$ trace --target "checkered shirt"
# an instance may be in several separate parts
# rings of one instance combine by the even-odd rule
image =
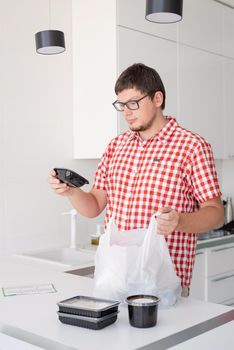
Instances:
[[[213,156],[210,145],[200,136],[181,127],[174,118],[168,117],[169,121],[160,132],[150,139],[142,140],[137,132],[128,131],[118,136],[111,141],[101,159],[95,177],[94,188],[105,190],[107,194],[107,202],[105,224],[113,217],[119,230],[129,230],[139,228],[147,228],[152,215],[158,212],[161,207],[169,207],[181,213],[190,213],[198,210],[201,203],[221,195],[216,174]],[[181,279],[182,286],[190,286],[195,256],[197,237],[195,233],[186,233],[176,231],[166,237],[169,250],[177,274]]]

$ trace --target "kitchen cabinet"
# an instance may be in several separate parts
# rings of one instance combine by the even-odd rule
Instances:
[[[202,249],[197,251],[191,287],[191,296],[195,297],[201,300],[229,305],[234,305],[234,242],[233,242]]]
[[[229,244],[219,246],[221,247],[216,247],[207,249],[206,256],[206,276],[207,282],[206,299],[212,302],[223,303],[234,303],[234,242]]]
[[[191,286],[191,296],[194,297],[198,298],[200,300],[205,300],[205,272],[204,268],[205,264],[205,250],[200,250],[196,252],[195,262]]]
[[[234,288],[234,270],[233,273],[226,273],[222,275],[218,276],[213,276],[207,280],[207,299],[211,302],[217,303],[221,303],[227,305],[234,305],[234,300],[233,296]]]
[[[185,46],[181,44],[179,48],[179,121],[184,127],[203,136],[211,145],[216,159],[220,159],[224,157],[224,134],[223,111],[222,76],[222,57],[198,49]]]
[[[192,47],[201,49],[210,52],[221,54],[222,50],[221,40],[222,36],[222,8],[225,7],[215,1],[209,0],[184,0],[183,5],[183,20],[179,24],[179,42]]]
[[[227,57],[234,58],[234,18],[233,20],[234,14],[234,9],[224,6],[222,8],[222,54]]]
[[[234,100],[233,96],[234,88],[234,60],[227,58],[223,58],[223,88],[224,94],[223,92],[224,106],[223,104],[224,111],[223,111],[225,127],[225,138],[224,136],[225,144],[225,158],[234,158],[234,144],[233,140],[234,120]],[[234,14],[234,9],[233,12]],[[234,18],[233,21],[234,23]]]
[[[74,129],[74,158],[85,159],[100,158],[108,143],[117,133],[117,115],[111,103],[115,100],[114,86],[116,78],[116,51],[117,47],[116,38],[116,0],[107,0],[93,1],[90,7],[90,3],[82,0],[72,0],[72,16],[73,36],[72,40],[73,60],[73,109],[74,121],[73,125]]]

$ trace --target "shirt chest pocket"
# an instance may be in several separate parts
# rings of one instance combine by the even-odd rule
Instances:
[[[156,162],[156,164],[153,164],[154,171],[156,172],[158,176],[165,176],[169,177],[174,178],[180,177],[182,172],[182,167],[180,162],[163,160],[159,162]]]
[[[183,173],[183,167],[180,162],[161,160],[152,165],[151,164],[151,169],[148,184],[148,188],[147,190],[151,197],[151,200],[155,207],[154,210],[156,211],[163,206],[167,206],[175,209],[183,196],[185,185]]]
[[[148,166],[145,172],[145,174],[149,174],[147,175],[149,182],[149,184],[157,188],[158,186],[162,187],[171,185],[171,187],[180,185],[183,180],[183,175],[182,164],[179,162],[168,160],[163,160],[159,161],[155,161]]]

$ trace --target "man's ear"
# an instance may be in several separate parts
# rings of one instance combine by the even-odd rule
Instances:
[[[154,101],[156,105],[156,107],[161,107],[163,103],[163,95],[161,91],[157,91],[154,96]]]

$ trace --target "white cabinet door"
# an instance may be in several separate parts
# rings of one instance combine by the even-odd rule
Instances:
[[[207,264],[205,274],[206,277],[208,277],[216,275],[225,273],[234,270],[234,243],[230,243],[232,244],[227,244],[210,248],[207,249]]]
[[[217,53],[221,53],[221,39],[222,33],[221,29],[222,17],[222,5],[214,1],[208,0],[184,0],[183,9],[183,20],[179,24],[179,42],[188,45],[208,51]]]
[[[203,136],[211,145],[216,159],[222,159],[224,155],[224,134],[223,111],[222,72],[222,61],[221,57],[204,51],[181,45],[179,47],[179,93],[180,123],[186,128]]]
[[[234,140],[233,136],[234,126],[234,60],[226,58],[223,58],[223,65],[224,99],[224,106],[225,128],[225,154],[227,158],[234,158]],[[233,16],[233,23],[234,21],[234,15]],[[234,14],[234,9],[232,13]],[[234,42],[233,45],[234,47]]]
[[[161,77],[165,87],[166,93],[166,103],[165,114],[168,114],[176,116],[177,112],[177,95],[178,91],[177,86],[177,51],[175,43],[146,34],[128,29],[119,27],[118,30],[118,51],[119,73],[133,63],[141,62],[156,69]],[[126,125],[120,116],[120,131],[123,131],[126,127]]]
[[[177,36],[177,30],[178,24],[174,23],[175,24],[163,24],[165,25],[150,22],[145,19],[146,0],[117,0],[117,24],[123,27],[127,28],[131,28],[135,30],[143,32],[152,34],[156,36],[172,40],[176,40]]]
[[[205,279],[204,275],[205,267],[205,250],[198,250],[196,253],[195,263],[193,273],[192,281],[190,289],[190,296],[201,300],[205,300]]]
[[[232,271],[232,272],[217,276],[209,278],[207,282],[207,286],[208,294],[207,301],[211,302],[220,303],[230,300],[234,297],[234,271]]]
[[[233,9],[223,6],[222,9],[222,16],[223,14],[222,23],[222,55],[234,58],[234,9]]]
[[[116,78],[116,0],[107,0],[93,1],[91,6],[89,1],[73,0],[72,5],[72,13],[73,33],[72,37],[73,59],[73,103],[74,125],[74,158],[84,159],[91,158],[100,158],[111,138],[117,136],[117,115],[111,103],[115,100],[114,86]]]

